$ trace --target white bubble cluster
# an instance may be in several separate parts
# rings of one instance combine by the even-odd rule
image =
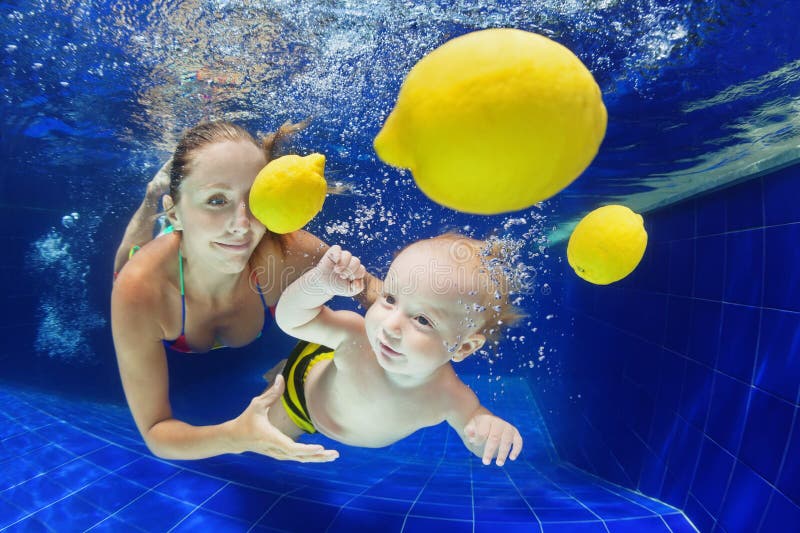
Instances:
[[[51,231],[33,243],[27,259],[32,273],[36,275],[36,279],[46,280],[45,284],[40,287],[38,311],[39,324],[34,345],[37,352],[51,358],[74,362],[98,363],[89,344],[88,334],[92,331],[106,326],[106,320],[101,313],[91,307],[88,296],[88,277],[90,270],[84,259],[76,260],[74,246],[55,230]],[[73,213],[68,217],[73,221],[79,218],[77,213]]]

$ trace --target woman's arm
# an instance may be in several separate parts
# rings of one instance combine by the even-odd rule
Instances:
[[[136,424],[148,447],[155,456],[170,459],[196,459],[234,451],[233,441],[228,437],[230,431],[223,425],[217,426],[195,427],[173,419],[168,394],[168,376],[166,354],[162,344],[163,332],[154,317],[153,290],[139,278],[138,268],[136,272],[125,271],[115,283],[112,293],[112,332],[120,374],[126,398]]]
[[[335,452],[326,450],[321,446],[296,443],[278,431],[268,420],[268,411],[283,393],[283,381],[279,380],[265,393],[253,399],[245,411],[238,418],[215,425],[194,426],[173,418],[169,398],[167,360],[162,341],[164,335],[153,311],[159,307],[158,291],[138,269],[128,270],[121,274],[112,291],[112,333],[122,382],[127,401],[137,427],[149,449],[157,456],[168,459],[198,459],[222,454],[252,451],[276,458],[312,462],[331,461],[339,455]]]
[[[170,179],[169,175],[172,161],[170,158],[159,170],[147,185],[145,197],[129,222],[115,256],[114,267],[114,273],[119,273],[128,260],[130,252],[133,246],[142,246],[153,239],[154,222],[159,211],[162,196],[169,191]]]

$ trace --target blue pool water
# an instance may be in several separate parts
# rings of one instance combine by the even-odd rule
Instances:
[[[151,2],[147,1],[0,2],[0,138],[3,347],[0,356],[0,530],[19,531],[359,531],[770,532],[800,531],[800,219],[800,41],[795,37],[799,2],[552,1],[302,2],[216,0]],[[205,118],[226,117],[258,132],[310,116],[314,121],[286,149],[326,153],[328,180],[351,183],[354,194],[330,197],[308,230],[358,253],[373,273],[384,273],[394,252],[408,242],[453,228],[477,237],[499,234],[518,249],[518,261],[528,280],[519,302],[529,315],[498,348],[459,364],[458,372],[489,408],[516,424],[526,440],[521,459],[502,468],[481,466],[444,426],[423,430],[385,450],[345,448],[319,437],[307,438],[341,450],[341,459],[325,466],[284,463],[247,454],[196,461],[162,461],[148,453],[124,403],[110,335],[108,306],[113,253],[148,180],[165,160],[181,130]],[[604,94],[610,125],[599,155],[584,175],[555,198],[523,211],[489,218],[459,214],[433,204],[416,189],[410,176],[378,162],[370,144],[390,108],[405,73],[421,56],[451,38],[476,29],[505,26],[537,31],[568,45],[593,72]],[[176,415],[194,424],[210,424],[233,418],[265,386],[260,375],[288,353],[292,342],[275,328],[247,348],[194,356],[169,354],[170,394]],[[643,213],[650,240],[643,262],[629,278],[610,286],[594,287],[577,278],[566,263],[565,238],[584,213],[607,203],[621,203]]]

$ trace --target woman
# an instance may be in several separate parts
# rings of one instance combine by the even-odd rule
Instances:
[[[265,166],[279,137],[297,128],[287,124],[260,145],[242,127],[221,121],[202,124],[188,131],[176,148],[171,164],[164,167],[148,187],[148,195],[130,223],[115,261],[118,272],[112,293],[112,331],[124,392],[137,426],[151,452],[168,459],[198,459],[226,453],[256,452],[278,459],[317,462],[334,460],[339,454],[318,445],[297,444],[274,428],[268,421],[267,412],[283,393],[284,383],[281,377],[263,394],[254,398],[239,417],[214,426],[193,426],[173,418],[168,393],[168,373],[165,346],[183,352],[204,352],[221,346],[242,347],[257,338],[272,319],[271,311],[284,288],[319,261],[328,246],[303,230],[286,235],[272,234],[253,216],[248,207],[249,190],[258,171]],[[163,198],[166,215],[174,231],[150,241],[153,220],[169,165],[169,193]],[[380,284],[370,277],[370,286],[363,294],[361,303],[371,303]],[[134,255],[132,245],[146,242]]]

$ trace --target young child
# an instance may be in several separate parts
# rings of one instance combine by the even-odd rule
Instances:
[[[460,362],[497,336],[498,328],[515,320],[515,309],[508,303],[505,279],[488,267],[483,243],[453,233],[409,245],[393,261],[383,287],[384,294],[362,315],[349,311],[334,311],[323,305],[335,295],[354,296],[363,290],[365,271],[359,260],[336,245],[329,249],[317,266],[290,285],[281,296],[276,312],[277,324],[288,334],[304,340],[292,352],[282,371],[286,385],[280,409],[276,406],[267,412],[271,423],[291,438],[317,431],[338,442],[359,447],[385,447],[423,428],[446,421],[456,430],[467,448],[489,465],[494,457],[501,467],[509,457],[514,461],[522,450],[522,438],[515,427],[483,408],[475,394],[458,378],[451,363]]]

